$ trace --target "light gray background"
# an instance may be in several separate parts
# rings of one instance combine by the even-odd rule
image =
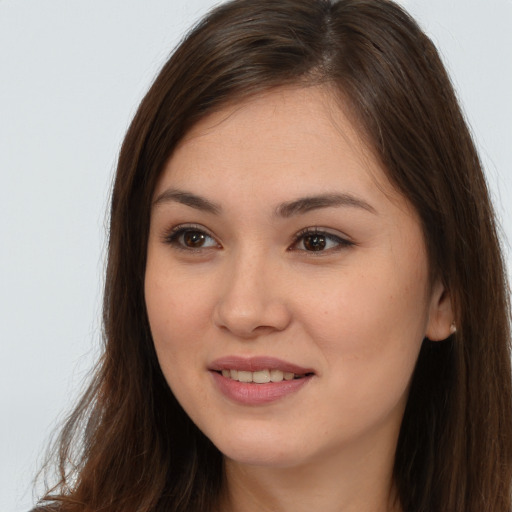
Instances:
[[[140,99],[166,57],[188,27],[215,2],[208,0],[0,0],[0,429],[0,511],[27,512],[33,501],[30,483],[49,435],[75,398],[94,360],[100,334],[101,287],[104,264],[105,224],[108,195],[118,150],[124,133]],[[402,0],[405,5],[437,43],[450,70],[479,147],[506,237],[512,238],[512,0]]]

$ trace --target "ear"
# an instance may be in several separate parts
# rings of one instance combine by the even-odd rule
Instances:
[[[455,325],[451,299],[449,292],[441,282],[437,281],[432,289],[431,299],[429,311],[429,316],[425,336],[432,341],[439,341],[444,340],[456,332],[456,325]]]

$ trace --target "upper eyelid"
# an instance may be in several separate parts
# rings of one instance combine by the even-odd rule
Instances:
[[[164,229],[160,237],[164,243],[167,243],[178,234],[181,232],[189,230],[192,231],[198,231],[203,233],[214,240],[217,244],[221,245],[218,239],[209,229],[202,225],[194,223],[182,223],[172,227]]]
[[[305,228],[296,233],[293,237],[293,240],[297,240],[306,235],[311,234],[323,234],[329,237],[335,238],[351,243],[355,243],[352,238],[348,235],[342,232],[335,230],[331,231],[330,228],[315,226],[313,227]]]
[[[192,223],[182,223],[176,225],[169,229],[165,229],[164,231],[167,235],[176,233],[182,230],[187,230],[194,231],[194,230],[203,232],[213,238],[217,238],[209,229],[204,226],[200,224]]]

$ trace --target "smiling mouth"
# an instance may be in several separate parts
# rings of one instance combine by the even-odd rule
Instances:
[[[210,364],[208,369],[214,378],[213,380],[220,393],[231,401],[244,406],[258,406],[272,403],[299,392],[313,379],[316,373],[312,367],[305,367],[277,358],[269,356],[260,356],[244,357],[229,355],[215,360]]]
[[[258,384],[275,383],[300,379],[313,375],[312,373],[298,374],[291,372],[287,372],[277,369],[267,369],[256,371],[248,371],[232,369],[223,369],[216,372],[226,378],[243,383],[253,383]]]

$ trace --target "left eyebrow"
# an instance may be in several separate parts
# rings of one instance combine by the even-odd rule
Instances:
[[[288,202],[283,203],[278,206],[275,211],[276,216],[287,218],[294,215],[303,214],[313,210],[334,207],[350,207],[362,209],[376,215],[378,214],[375,208],[365,201],[350,194],[330,194],[311,196],[301,198]]]

